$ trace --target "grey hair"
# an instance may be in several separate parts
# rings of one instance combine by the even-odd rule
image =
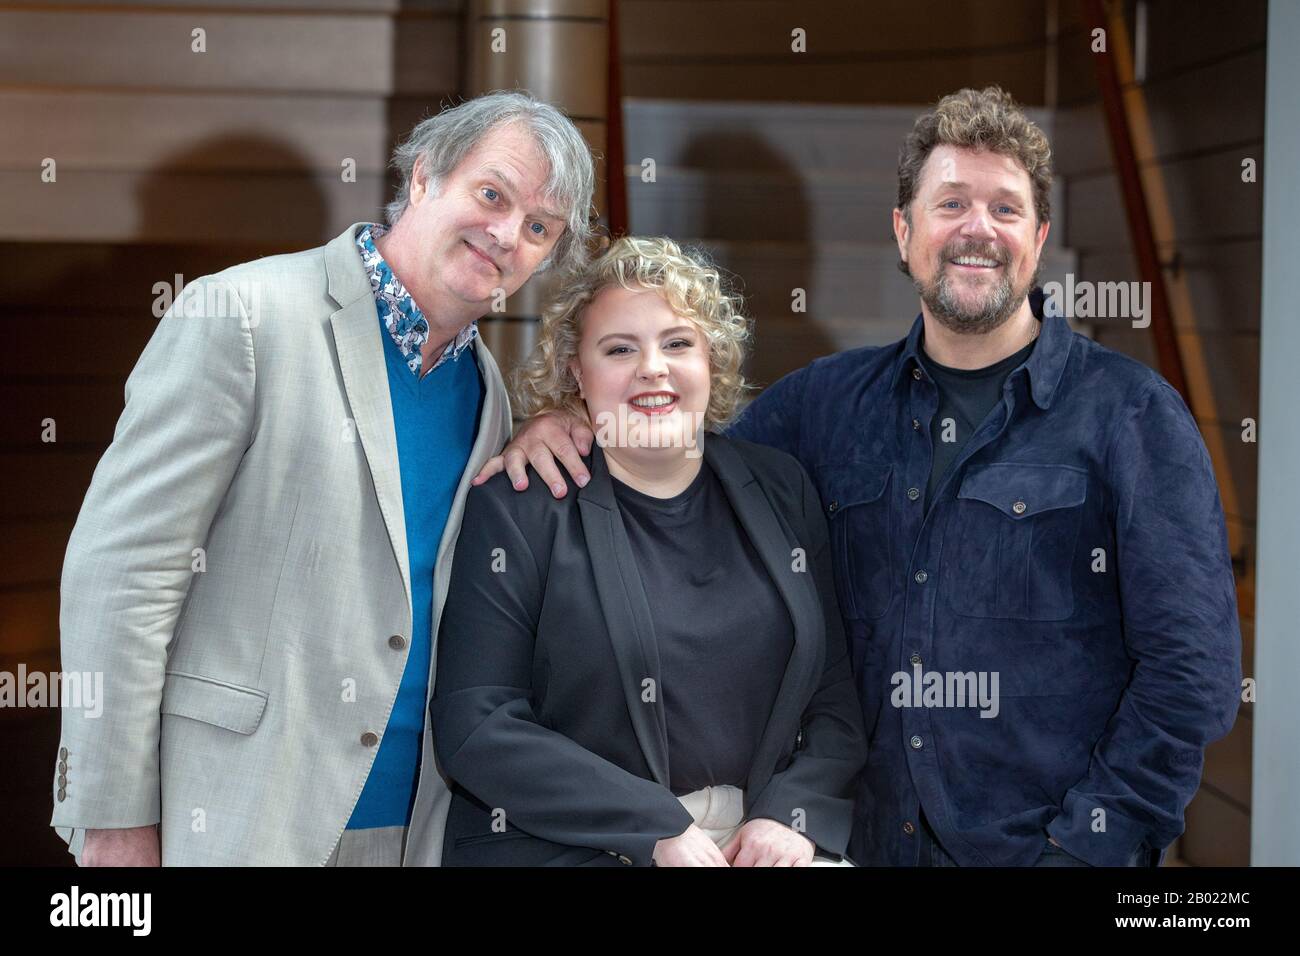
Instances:
[[[421,121],[395,150],[390,164],[400,172],[400,183],[395,199],[384,208],[388,225],[395,225],[409,205],[410,187],[415,161],[422,155],[430,189],[436,193],[444,177],[450,174],[487,134],[502,124],[521,122],[531,135],[550,166],[544,196],[567,212],[566,228],[545,261],[537,268],[539,272],[554,265],[566,271],[581,267],[587,259],[592,235],[592,200],[595,176],[591,151],[577,127],[559,110],[524,91],[493,91],[469,100]]]

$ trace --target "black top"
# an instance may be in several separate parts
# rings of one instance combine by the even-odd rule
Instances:
[[[666,717],[670,787],[676,795],[723,783],[744,788],[759,741],[768,721],[793,645],[793,625],[786,606],[738,520],[715,473],[703,460],[699,473],[687,489],[667,500],[646,495],[613,478],[614,491],[649,605],[660,662],[660,686]]]
[[[956,369],[941,365],[920,350],[918,356],[938,387],[939,399],[938,409],[931,421],[930,432],[933,455],[925,502],[926,508],[946,471],[1000,399],[1004,383],[1011,372],[1029,358],[1037,338],[1021,350],[989,366],[973,370]]]
[[[657,841],[683,833],[693,820],[671,789],[665,694],[646,695],[647,679],[671,696],[679,678],[663,675],[650,605],[601,448],[589,455],[591,480],[580,489],[565,475],[569,495],[557,500],[540,480],[517,493],[503,472],[468,493],[439,635],[438,673],[429,715],[440,771],[452,781],[442,865],[650,865]],[[792,457],[775,449],[709,434],[703,455],[782,599],[796,638],[745,782],[745,819],[768,818],[790,825],[801,821],[804,833],[826,852],[840,854],[849,840],[857,778],[866,761],[865,731],[836,597],[826,517],[810,478]],[[688,566],[695,571],[718,564],[711,547]],[[725,596],[734,605],[751,600],[738,586]],[[806,562],[791,560],[796,548],[806,552]]]

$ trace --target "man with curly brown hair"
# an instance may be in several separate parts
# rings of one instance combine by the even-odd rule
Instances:
[[[902,266],[920,294],[921,311],[904,341],[825,356],[777,381],[752,403],[727,434],[788,451],[811,472],[830,524],[836,584],[872,751],[860,783],[849,857],[859,865],[1155,865],[1183,828],[1183,812],[1198,788],[1205,746],[1230,730],[1239,705],[1240,633],[1222,508],[1205,444],[1181,396],[1154,371],[1071,330],[1061,315],[1045,315],[1034,285],[1050,223],[1051,156],[1047,139],[1003,90],[992,88],[954,92],[918,118],[900,156],[898,205],[892,218]],[[519,486],[528,462],[549,482],[558,459],[583,483],[578,454],[591,435],[561,415],[536,418],[484,472],[506,468]]]

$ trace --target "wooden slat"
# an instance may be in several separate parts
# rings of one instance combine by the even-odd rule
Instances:
[[[1044,5],[1034,0],[983,0],[979,5],[953,4],[947,0],[874,0],[869,5],[853,0],[820,0],[816,4],[784,0],[622,0],[619,11],[624,59],[631,63],[642,57],[669,56],[676,58],[782,57],[790,54],[792,29],[805,29],[809,54],[869,53],[879,55],[902,51],[924,54],[950,50],[972,51],[1041,43],[1045,33]]]
[[[5,475],[6,495],[0,495],[0,519],[49,517],[74,514],[79,510],[102,450],[67,452],[53,445],[50,450],[34,451],[0,451],[0,469]]]
[[[628,164],[638,166],[643,158],[652,157],[659,166],[722,170],[797,169],[806,174],[824,170],[896,177],[898,150],[925,106],[919,102],[907,105],[869,105],[700,100],[686,101],[627,98],[624,105]],[[1027,115],[1051,136],[1054,114],[1040,109],[1027,109]]]
[[[107,445],[112,438],[115,426],[124,405],[122,382],[112,380],[87,383],[76,381],[59,381],[54,383],[28,382],[17,383],[0,379],[0,406],[6,410],[0,425],[0,446],[10,449],[28,448],[36,454],[54,451],[56,445]],[[53,419],[56,442],[42,443],[43,423]]]
[[[36,241],[158,242],[296,244],[306,248],[328,240],[352,222],[378,218],[389,193],[385,179],[377,175],[359,175],[356,182],[342,182],[337,174],[276,173],[110,172],[65,173],[54,183],[41,183],[35,172],[0,171],[0,192],[8,200],[0,206],[0,237]]]
[[[1135,131],[1135,150],[1141,162],[1177,156],[1237,143],[1262,140],[1264,129],[1264,53],[1250,52],[1197,70],[1150,81],[1139,88],[1125,91],[1126,106],[1131,110],[1142,96],[1150,119],[1150,131]],[[1053,144],[1057,176],[1109,169],[1112,162],[1104,118],[1097,102],[1063,108],[1055,118]],[[1240,91],[1229,98],[1220,94],[1225,88]]]
[[[1260,311],[1260,273],[1262,250],[1259,238],[1237,242],[1161,243],[1161,258],[1167,265],[1166,274],[1175,294],[1174,325],[1180,331],[1199,329],[1209,333],[1241,333],[1258,334]],[[1091,281],[1138,281],[1137,269],[1125,245],[1108,249],[1084,252],[1079,256],[1078,279]],[[1175,252],[1178,256],[1177,272],[1173,268]],[[1180,298],[1178,284],[1185,288]]]
[[[344,157],[354,159],[359,174],[382,173],[389,161],[391,141],[405,133],[429,112],[436,112],[441,97],[368,97],[269,93],[257,95],[138,91],[70,91],[49,89],[0,90],[0,128],[24,130],[24,135],[0,138],[0,169],[38,171],[45,157],[55,158],[60,174],[73,170],[142,171],[161,168],[177,170],[263,170],[328,172],[338,175]]]
[[[6,0],[0,4],[0,9],[89,8],[103,8],[107,10],[141,10],[193,8],[197,11],[234,11],[263,12],[268,9],[313,12],[408,14],[426,12],[449,14],[458,12],[464,6],[464,0]]]
[[[1196,866],[1249,866],[1250,848],[1250,817],[1247,812],[1203,786],[1185,812],[1186,830],[1181,839],[1181,856],[1186,863]]]
[[[10,521],[0,524],[0,533],[6,543],[0,551],[0,589],[37,584],[57,587],[68,542],[74,523],[71,517],[59,517],[26,521]]]
[[[623,86],[626,95],[646,98],[727,100],[800,101],[831,103],[903,103],[930,102],[957,89],[999,83],[1025,105],[1042,105],[1046,53],[1042,48],[1013,53],[976,53],[938,60],[928,56],[884,62],[865,57],[847,63],[809,58],[801,61],[794,53],[785,61],[761,62],[756,69],[718,59],[676,63],[624,61]]]
[[[890,214],[896,198],[896,178],[885,171],[823,173],[805,179],[793,168],[782,171],[704,170],[658,166],[654,183],[643,182],[638,171],[627,177],[630,225],[638,233],[654,235],[755,238],[771,241],[886,241],[890,234]]]
[[[1238,717],[1232,729],[1227,736],[1213,743],[1206,749],[1203,781],[1237,802],[1250,807],[1251,796],[1252,719],[1244,714]]]
[[[1187,373],[1192,393],[1191,408],[1198,417],[1207,419],[1214,417],[1228,423],[1235,423],[1240,431],[1242,419],[1259,419],[1259,336],[1250,334],[1222,335],[1193,331],[1178,334],[1179,347],[1184,355],[1195,356],[1195,361],[1188,362]]]
[[[1240,149],[1232,149],[1142,169],[1143,179],[1147,185],[1158,241],[1165,242],[1175,239],[1175,232],[1178,242],[1216,240],[1258,236],[1262,225],[1262,191],[1259,184],[1241,182],[1241,158],[1250,155],[1261,155],[1259,143]],[[1068,232],[1065,244],[1081,252],[1113,248],[1126,233],[1123,209],[1114,174],[1077,177],[1070,183],[1065,218]]]
[[[121,11],[45,11],[0,9],[0,83],[19,87],[86,86],[101,88],[308,91],[379,95],[441,93],[459,86],[459,23],[453,15],[412,17],[397,24],[390,15],[223,12]],[[199,26],[206,30],[206,53],[191,52],[191,31]]]
[[[59,647],[59,591],[55,588],[46,588],[39,591],[0,591],[0,657],[5,657],[14,662],[25,661],[29,670],[48,670],[47,663]]]
[[[176,273],[183,275],[183,284],[255,257],[306,248],[303,244],[275,246],[253,244],[233,245],[201,245],[124,244],[75,242],[34,244],[21,241],[0,243],[0,256],[36,251],[25,269],[12,271],[0,287],[0,313],[8,323],[27,317],[50,316],[52,321],[63,321],[78,315],[87,315],[84,332],[92,335],[101,319],[99,313],[115,313],[128,318],[150,316],[154,298],[153,285],[159,281],[172,285]],[[0,366],[3,371],[23,371]],[[111,314],[102,321],[113,321]]]
[[[1089,32],[1079,26],[1064,31],[1059,35],[1053,52],[1056,63],[1055,75],[1057,107],[1066,107],[1096,100],[1099,96]],[[1080,7],[1078,0],[1069,0],[1058,4],[1058,10]]]
[[[1149,5],[1148,26],[1147,73],[1153,78],[1230,56],[1244,49],[1263,44],[1267,25],[1267,0],[1234,0],[1230,7],[1222,7],[1216,4],[1190,5],[1183,0],[1154,0]]]
[[[0,353],[0,383],[8,376],[27,376],[46,372],[64,377],[93,376],[101,379],[115,377],[119,403],[123,384],[158,323],[145,307],[136,314],[107,313],[55,314],[45,312],[22,315],[0,315],[0,333],[6,346]],[[75,347],[63,346],[57,329],[80,328]],[[37,385],[30,383],[21,387],[43,392]],[[30,421],[23,424],[24,434],[30,433]],[[0,389],[12,389],[19,386],[3,384]],[[56,392],[60,386],[51,386],[49,391]],[[7,420],[3,428],[8,431],[10,424]],[[42,399],[37,407],[46,406]]]
[[[56,587],[29,591],[0,591],[0,654],[12,655],[18,659],[31,661],[34,655],[47,653],[58,646],[58,591]]]

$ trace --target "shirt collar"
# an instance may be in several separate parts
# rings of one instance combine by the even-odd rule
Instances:
[[[421,378],[423,361],[422,348],[429,336],[430,328],[428,321],[408,291],[377,249],[374,240],[382,236],[388,229],[384,225],[371,223],[366,225],[356,237],[356,243],[366,270],[375,299],[379,318],[401,353],[408,367],[417,378]],[[477,324],[473,322],[459,331],[431,367],[435,369],[448,360],[456,360],[478,335]]]
[[[1023,368],[1029,379],[1031,397],[1043,411],[1049,408],[1065,367],[1074,334],[1063,316],[1043,313],[1044,296],[1040,289],[1034,289],[1029,296],[1031,310],[1042,325],[1035,347],[1024,363],[1010,374],[1014,375]],[[915,369],[919,369],[922,377],[929,377],[920,359],[922,333],[924,328],[924,316],[918,315],[904,343],[904,347],[895,365],[891,386],[895,388]]]

